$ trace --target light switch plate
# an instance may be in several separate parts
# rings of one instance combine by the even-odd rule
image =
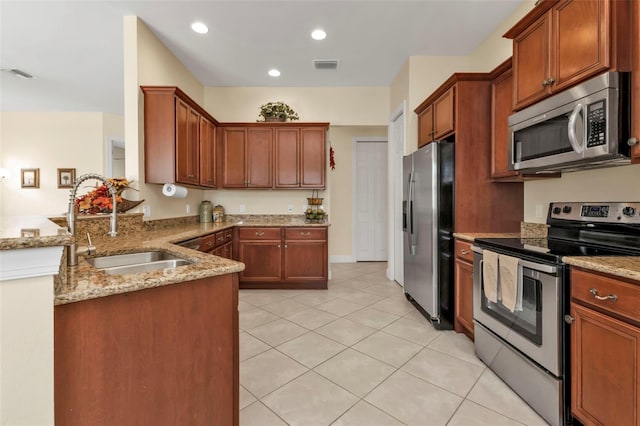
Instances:
[[[143,213],[143,217],[145,217],[147,218],[151,216],[151,206],[143,206],[142,209]]]
[[[246,211],[246,206],[244,204],[240,204],[239,208],[239,212],[241,213],[245,213]]]

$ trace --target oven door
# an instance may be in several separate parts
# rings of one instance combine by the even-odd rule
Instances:
[[[515,348],[553,374],[559,377],[562,373],[562,369],[560,333],[562,317],[561,280],[556,266],[520,260],[523,289],[522,311],[511,312],[500,303],[491,303],[484,295],[482,272],[482,254],[474,253],[473,290],[474,319]]]

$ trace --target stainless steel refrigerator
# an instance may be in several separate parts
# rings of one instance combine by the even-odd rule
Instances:
[[[453,329],[454,302],[453,269],[454,177],[454,143],[442,141],[428,144],[403,159],[404,194],[403,199],[404,261],[404,291],[406,296],[435,327],[441,329]]]

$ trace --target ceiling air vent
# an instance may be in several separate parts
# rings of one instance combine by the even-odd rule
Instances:
[[[338,60],[314,60],[314,68],[320,70],[332,70],[337,69],[338,65]]]

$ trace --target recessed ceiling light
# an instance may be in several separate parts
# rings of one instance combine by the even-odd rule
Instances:
[[[279,77],[281,74],[279,70],[275,69],[272,69],[268,71],[268,74],[272,77]]]
[[[321,29],[316,29],[311,33],[311,37],[316,40],[322,40],[326,38],[326,32]]]
[[[191,27],[193,31],[200,34],[204,34],[208,33],[208,27],[204,24],[200,22],[196,22],[192,24]]]

